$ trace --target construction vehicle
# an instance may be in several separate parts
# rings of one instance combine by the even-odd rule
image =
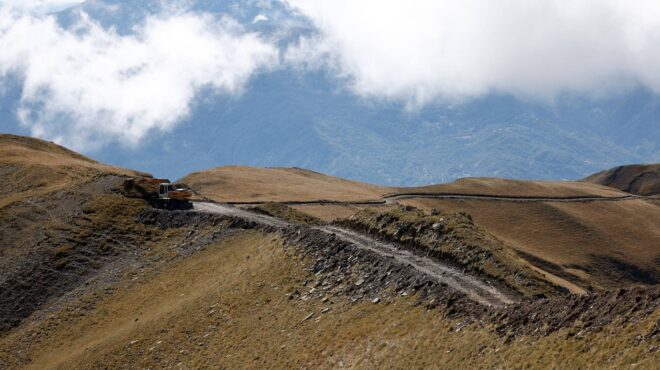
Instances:
[[[192,196],[192,192],[188,189],[181,186],[177,186],[169,182],[161,182],[159,185],[159,198],[167,200],[173,199],[174,200],[189,200]]]
[[[174,210],[179,209],[192,209],[191,199],[193,194],[191,190],[184,184],[175,184],[166,179],[144,177],[135,179],[136,178],[127,179],[124,183],[124,192],[127,196],[143,198],[149,202],[153,207],[157,208],[170,209]]]

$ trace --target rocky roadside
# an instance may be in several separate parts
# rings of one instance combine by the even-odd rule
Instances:
[[[290,252],[303,256],[314,279],[305,282],[296,290],[289,295],[289,299],[314,300],[328,300],[335,297],[344,297],[354,302],[366,300],[374,304],[385,304],[399,296],[414,296],[418,305],[431,309],[441,310],[445,316],[456,320],[458,328],[470,324],[482,325],[504,336],[512,338],[521,335],[546,335],[567,327],[569,335],[582,335],[590,331],[597,331],[612,323],[623,324],[640,320],[660,309],[660,286],[640,287],[595,293],[583,296],[567,294],[549,298],[524,298],[520,302],[501,308],[487,307],[474,302],[462,294],[443,284],[437,282],[409,266],[399,264],[392,260],[356,247],[332,235],[304,225],[291,226],[279,229],[239,218],[194,212],[144,209],[137,221],[163,228],[178,227],[193,224],[199,227],[214,225],[232,230],[255,229],[270,233],[280,233],[286,240],[285,246]],[[654,342],[658,340],[658,324],[653,330],[640,334],[641,342]]]

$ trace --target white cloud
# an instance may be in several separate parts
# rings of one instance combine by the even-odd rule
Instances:
[[[269,18],[266,16],[262,14],[257,14],[253,19],[252,24],[256,24],[256,23],[264,21],[268,21]]]
[[[493,92],[510,93],[517,96],[547,99],[563,92],[599,94],[639,84],[660,93],[660,3],[656,0],[558,0],[536,1],[508,0],[419,0],[415,1],[349,0],[284,0],[296,11],[310,19],[318,30],[318,35],[302,39],[287,50],[286,57],[291,63],[330,68],[346,79],[356,93],[364,96],[403,100],[414,107],[436,100],[459,100]]]
[[[130,35],[119,35],[112,29],[105,29],[82,13],[79,23],[67,29],[62,28],[52,16],[18,14],[5,8],[0,11],[0,76],[19,75],[23,84],[18,116],[21,122],[32,130],[34,135],[51,139],[78,149],[91,149],[114,141],[134,145],[154,130],[170,130],[190,114],[195,98],[204,90],[233,94],[240,93],[251,76],[262,70],[274,67],[279,63],[279,50],[256,34],[247,32],[232,19],[193,13],[151,16]]]
[[[59,11],[78,5],[84,2],[84,0],[0,0],[0,7],[10,8],[17,10],[38,13],[47,13]]]

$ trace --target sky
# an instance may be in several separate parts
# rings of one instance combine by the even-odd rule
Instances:
[[[247,0],[236,3],[255,13],[247,18],[239,11],[219,11],[208,4],[223,2],[180,0],[158,2],[130,25],[109,24],[102,18],[121,11],[122,1],[26,0],[0,0],[0,94],[11,95],[11,88],[20,91],[13,116],[32,135],[51,140],[78,150],[92,153],[112,145],[131,149],[142,144],[155,132],[170,132],[190,120],[211,95],[241,99],[257,76],[285,70],[301,75],[322,72],[330,76],[336,89],[348,92],[368,104],[372,101],[395,102],[410,114],[433,105],[464,104],[490,94],[510,95],[520,100],[552,105],[562,93],[598,99],[641,88],[660,93],[660,3],[656,0],[549,0],[545,1],[439,0],[380,1],[372,0]],[[55,13],[68,8],[74,16],[64,23]]]

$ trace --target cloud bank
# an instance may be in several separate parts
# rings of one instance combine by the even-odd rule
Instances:
[[[105,29],[82,12],[78,23],[68,28],[61,27],[53,16],[39,15],[3,6],[0,12],[0,76],[21,76],[22,94],[17,113],[21,123],[29,127],[33,135],[54,140],[77,149],[93,149],[115,141],[133,146],[154,130],[169,130],[190,114],[196,98],[202,91],[233,94],[240,93],[248,81],[256,73],[279,64],[279,50],[256,34],[248,32],[230,18],[220,18],[198,13],[163,14],[150,16],[129,35],[120,35],[112,29]],[[46,2],[34,1],[39,6]]]
[[[47,13],[61,10],[80,4],[84,2],[84,0],[0,0],[0,7],[9,8],[20,11],[39,13]]]
[[[65,28],[49,13],[83,2],[79,0],[0,0],[0,92],[7,81],[19,81],[23,91],[17,112],[20,121],[36,136],[51,139],[80,150],[97,148],[114,141],[134,146],[152,132],[170,130],[191,115],[197,98],[204,92],[240,94],[255,74],[281,66],[279,49],[283,49],[288,66],[327,69],[359,96],[400,101],[414,108],[438,102],[462,101],[492,93],[511,94],[522,98],[551,99],[564,92],[597,96],[641,85],[660,94],[660,3],[656,0],[464,0],[460,1],[440,0],[282,0],[287,6],[273,8],[270,0],[245,0],[243,6],[259,8],[251,23],[272,25],[268,40],[228,17],[181,10],[193,0],[171,1],[172,6],[148,17],[127,35],[105,27],[82,12],[77,23]],[[305,36],[296,39],[292,32],[302,32]]]
[[[329,68],[349,83],[354,92],[362,96],[402,100],[415,107],[434,101],[460,100],[494,92],[512,94],[521,97],[547,99],[563,92],[586,94],[599,94],[639,84],[660,93],[660,3],[656,0],[558,0],[536,1],[506,0],[415,0],[411,1],[349,0],[285,0],[293,10],[310,19],[318,31],[318,35],[304,38],[287,50],[286,58],[289,62],[315,68]]]

